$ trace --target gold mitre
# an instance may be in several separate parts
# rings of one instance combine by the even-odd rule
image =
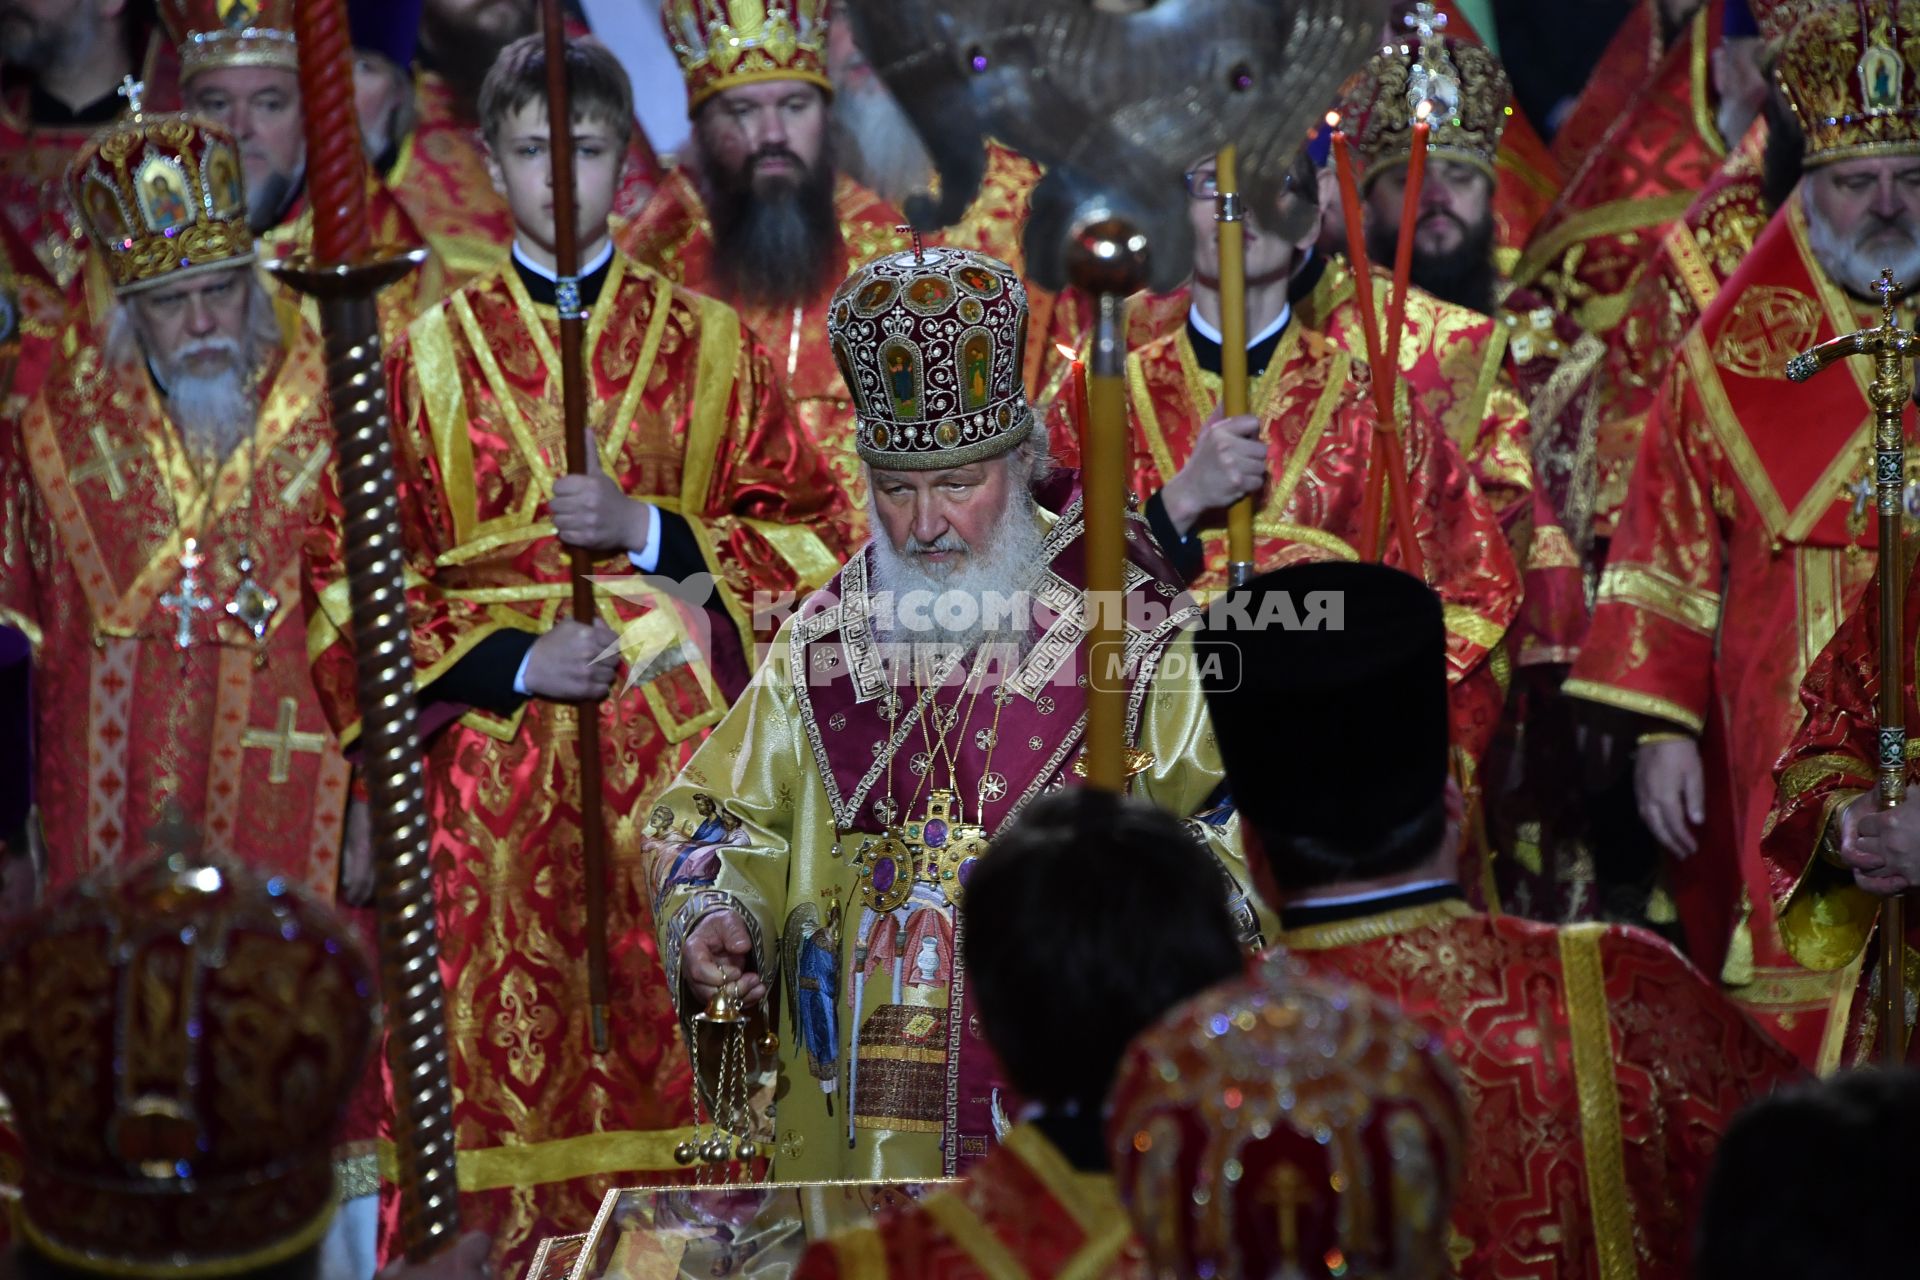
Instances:
[[[1495,177],[1494,161],[1510,109],[1510,84],[1496,57],[1484,46],[1443,35],[1447,17],[1423,1],[1406,20],[1412,40],[1384,46],[1348,84],[1341,97],[1341,126],[1352,140],[1364,164],[1363,185],[1390,166],[1404,163],[1411,154],[1413,127],[1424,117],[1430,125],[1429,156],[1462,160]]]
[[[1920,63],[1920,4],[1912,0],[1840,0],[1804,17],[1786,36],[1775,63],[1775,77],[1806,137],[1805,164],[1811,166],[1870,155],[1920,154],[1920,83],[1912,83]]]
[[[121,91],[130,99],[129,115],[94,137],[76,153],[66,176],[68,196],[107,267],[115,291],[123,295],[205,272],[247,265],[256,259],[255,241],[247,223],[243,173],[235,141],[225,129],[203,118],[180,114],[144,115],[138,98],[143,87],[128,76]]]
[[[662,25],[686,80],[689,115],[715,94],[738,85],[762,81],[801,80],[816,84],[830,95],[833,88],[826,69],[829,0],[666,0],[661,9]]]

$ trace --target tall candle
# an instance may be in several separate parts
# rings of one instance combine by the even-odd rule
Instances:
[[[1060,393],[1066,397],[1069,415],[1075,431],[1081,434],[1083,449],[1088,420],[1088,395],[1086,366],[1073,349],[1063,344],[1055,343],[1056,351],[1069,360],[1069,368]]]
[[[372,239],[367,207],[365,159],[353,94],[351,42],[344,0],[301,0],[292,6],[299,51],[299,75],[307,150],[307,188],[313,214],[312,252],[321,264],[354,262],[368,254]]]

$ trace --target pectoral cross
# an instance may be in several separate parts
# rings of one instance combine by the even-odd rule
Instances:
[[[94,447],[94,459],[72,471],[72,480],[77,484],[96,477],[104,477],[109,498],[117,501],[124,497],[127,489],[126,479],[120,465],[138,458],[144,452],[140,446],[115,447],[105,423],[96,422],[89,430],[88,435]]]
[[[193,640],[193,616],[197,611],[203,613],[213,608],[214,600],[201,592],[197,571],[205,560],[198,552],[197,539],[187,538],[184,544],[180,559],[181,577],[175,591],[160,596],[159,605],[175,612],[175,644],[177,649],[184,651],[192,647]]]
[[[243,748],[270,750],[268,780],[276,785],[289,781],[292,753],[297,752],[319,754],[326,749],[326,737],[323,733],[296,731],[297,701],[291,697],[280,698],[277,724],[271,730],[254,727],[244,730],[241,740]]]

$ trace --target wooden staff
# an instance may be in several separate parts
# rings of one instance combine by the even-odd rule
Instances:
[[[576,195],[566,41],[560,0],[541,0],[546,63],[554,226],[554,248],[565,446],[568,474],[581,475],[589,471],[585,421],[587,398],[583,365],[585,311],[579,299]],[[579,805],[587,917],[591,1035],[594,1052],[605,1053],[609,1047],[609,1009],[606,922],[606,888],[599,709],[597,704],[578,708]],[[593,560],[590,550],[569,546],[573,619],[589,625],[597,617],[592,584]]]
[[[354,119],[349,28],[342,0],[306,0],[294,6],[315,250],[268,266],[285,284],[317,298],[325,347],[330,415],[337,438],[335,461],[343,507],[342,532],[361,723],[359,767],[368,791],[376,874],[379,970],[393,1092],[393,1146],[401,1195],[399,1237],[407,1261],[420,1264],[454,1240],[460,1229],[451,1077],[429,846],[432,828],[427,811],[387,398],[375,295],[425,260],[426,252],[373,245],[367,210],[365,161]]]
[[[1093,342],[1087,414],[1081,440],[1089,631],[1083,645],[1088,673],[1085,772],[1087,785],[1118,793],[1126,784],[1126,685],[1123,674],[1124,632],[1123,606],[1126,556],[1125,524],[1130,450],[1125,381],[1125,300],[1147,280],[1147,247],[1144,235],[1123,219],[1105,218],[1075,230],[1067,268],[1073,284],[1097,299],[1098,310]]]
[[[1250,391],[1246,349],[1247,329],[1243,204],[1239,189],[1236,146],[1228,144],[1216,156],[1216,202],[1218,291],[1220,314],[1223,413],[1229,418],[1249,413]],[[1229,581],[1232,586],[1243,586],[1254,576],[1253,495],[1235,501],[1228,511]]]
[[[1873,357],[1875,373],[1867,394],[1875,413],[1875,466],[1880,619],[1877,760],[1877,804],[1880,811],[1890,811],[1903,801],[1907,773],[1904,695],[1906,666],[1902,639],[1906,569],[1903,553],[1904,409],[1913,392],[1905,363],[1920,352],[1920,338],[1896,326],[1893,301],[1901,287],[1887,268],[1874,287],[1881,297],[1883,318],[1880,326],[1837,337],[1787,362],[1788,379],[1802,383],[1829,366],[1857,354]],[[1882,1061],[1891,1068],[1904,1065],[1906,1042],[1904,987],[1906,948],[1903,898],[1896,894],[1884,901],[1881,922]]]
[[[1364,219],[1348,140],[1343,130],[1334,131],[1332,146],[1343,209],[1350,260],[1355,275],[1356,303],[1364,332],[1379,429],[1374,433],[1362,510],[1361,557],[1378,561],[1382,486],[1389,495],[1397,537],[1407,571],[1424,579],[1424,562],[1415,533],[1409,496],[1405,491],[1406,463],[1397,423],[1398,358],[1411,265],[1411,246],[1429,128],[1424,120],[1415,125],[1413,155],[1419,157],[1418,166],[1410,156],[1393,280],[1388,297],[1389,332],[1383,334],[1376,326],[1372,292],[1372,270],[1365,250]]]

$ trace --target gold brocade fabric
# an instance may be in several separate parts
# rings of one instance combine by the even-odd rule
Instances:
[[[327,901],[334,895],[348,771],[305,671],[305,614],[299,592],[301,546],[332,456],[318,338],[282,313],[289,354],[266,371],[254,433],[220,462],[193,449],[168,417],[137,346],[117,358],[104,351],[100,332],[69,331],[74,353],[54,367],[17,424],[0,437],[0,620],[23,629],[36,644],[36,779],[51,891],[144,852],[169,800],[204,836],[209,850],[233,855],[266,873],[285,875]],[[239,595],[241,551],[251,553],[253,580],[278,598],[261,643],[224,608]],[[197,539],[196,589],[186,592],[182,561],[185,538]],[[178,648],[183,616],[189,648]]]
[[[1269,484],[1254,512],[1255,562],[1263,570],[1305,560],[1357,558],[1368,453],[1374,429],[1374,407],[1361,381],[1365,367],[1296,320],[1289,328],[1252,395],[1253,410],[1267,423]],[[1449,677],[1453,681],[1456,740],[1478,756],[1497,719],[1500,696],[1485,661],[1520,610],[1520,576],[1492,511],[1450,442],[1416,416],[1402,435],[1416,536],[1426,575],[1447,608]],[[1133,491],[1145,497],[1159,492],[1191,457],[1199,432],[1219,401],[1218,378],[1200,368],[1183,327],[1132,352],[1128,357]],[[1198,531],[1205,547],[1205,566],[1195,588],[1215,591],[1224,585],[1227,550],[1225,527],[1210,518]],[[1078,434],[1063,401],[1056,401],[1050,427],[1055,455],[1070,464],[1079,457]],[[1383,543],[1388,564],[1400,564],[1400,544],[1390,531]]]
[[[613,1051],[590,1053],[576,707],[534,698],[507,714],[439,702],[435,685],[479,644],[500,631],[544,633],[568,605],[570,570],[547,511],[554,478],[565,470],[556,312],[533,302],[511,272],[476,280],[419,319],[388,359],[416,672],[430,716],[458,716],[431,738],[425,763],[455,1092],[454,1125],[469,1220],[494,1234],[496,1262],[523,1260],[537,1238],[586,1223],[613,1170],[636,1182],[679,1170],[671,1151],[690,1114],[687,1061],[659,968],[640,854],[640,826],[653,795],[669,781],[745,678],[755,594],[805,591],[830,577],[845,549],[844,501],[787,409],[767,358],[727,307],[680,289],[617,254],[585,324],[588,423],[605,471],[624,491],[685,519],[716,582],[720,608],[693,608],[655,591],[619,552],[596,559],[598,612],[620,637],[622,663],[612,696],[600,703]],[[313,544],[309,587],[320,603],[310,631],[314,683],[344,737],[358,735],[350,620],[336,523]]]
[[[1034,1126],[1012,1128],[1002,1145],[957,1186],[944,1189],[869,1226],[861,1226],[812,1245],[794,1273],[797,1280],[872,1280],[937,1276],[963,1280],[985,1280],[1006,1275],[1107,1277],[1111,1280],[1144,1280],[1148,1269],[1111,1175],[1079,1172]]]
[[[1002,687],[1012,691],[1001,708],[990,690],[950,725],[930,714],[903,672],[892,693],[867,619],[869,555],[858,556],[777,638],[759,675],[660,800],[648,822],[662,954],[675,989],[686,937],[707,914],[731,909],[746,921],[760,974],[779,976],[780,1086],[772,1176],[781,1180],[918,1179],[962,1171],[992,1149],[1009,1105],[967,1001],[957,907],[967,871],[946,882],[930,868],[862,865],[884,829],[883,812],[910,823],[928,812],[929,788],[951,786],[989,837],[1035,794],[1067,784],[1085,722],[1077,645],[1056,643],[1081,623],[1077,500],[1053,524],[1042,554],[1050,567],[1034,591],[1059,610],[1054,623]],[[1177,587],[1136,563],[1128,604],[1169,618],[1156,632],[1128,630],[1129,652],[1140,656],[1129,694],[1128,732],[1147,760],[1131,791],[1178,816],[1198,815],[1222,782],[1222,769],[1197,680],[1153,677],[1192,660],[1190,641],[1170,640]],[[1223,888],[1248,913],[1235,823],[1194,823],[1221,863]],[[952,761],[921,744],[936,735],[951,745]]]
[[[1356,981],[1396,1004],[1443,1039],[1464,1089],[1474,1126],[1465,1171],[1452,1213],[1451,1273],[1468,1280],[1553,1280],[1569,1276],[1682,1280],[1688,1274],[1693,1222],[1720,1138],[1740,1107],[1801,1075],[1791,1056],[1761,1033],[1699,973],[1653,935],[1618,926],[1554,926],[1472,912],[1457,903],[1443,903],[1286,932],[1279,942],[1313,973]]]

